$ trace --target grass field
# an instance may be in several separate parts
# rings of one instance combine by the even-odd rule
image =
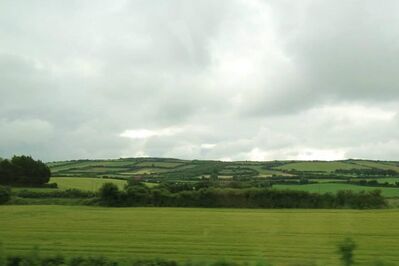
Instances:
[[[395,263],[399,263],[399,227],[396,223],[399,219],[399,210],[360,211],[346,210],[245,210],[169,208],[101,208],[74,206],[0,206],[0,240],[8,254],[27,253],[36,244],[42,254],[55,254],[61,252],[67,255],[104,255],[117,258],[132,256],[140,258],[152,258],[157,257],[181,260],[187,259],[204,261],[224,258],[239,261],[254,261],[265,259],[275,265],[300,265],[313,262],[307,265],[338,265],[339,260],[336,251],[336,244],[346,237],[351,237],[358,245],[355,255],[358,262],[372,261],[378,258]]]
[[[347,169],[345,170],[354,169],[365,169],[369,167],[365,166],[359,165],[349,163],[336,161],[332,162],[307,161],[309,162],[299,162],[289,163],[275,168],[275,169],[284,170],[310,171],[332,172],[339,169]]]
[[[124,180],[111,179],[93,178],[87,178],[81,177],[77,178],[73,177],[52,177],[49,183],[57,183],[59,189],[63,190],[70,189],[77,189],[85,191],[94,191],[92,192],[98,191],[101,186],[105,183],[113,183],[117,185],[122,190],[127,182]],[[37,192],[50,192],[58,189],[53,188],[19,187],[13,187],[12,190],[14,191],[27,190]]]
[[[320,183],[318,184],[296,185],[274,185],[273,188],[280,189],[287,189],[298,190],[317,193],[325,193],[329,192],[331,193],[335,193],[340,190],[351,190],[356,192],[361,191],[381,190],[383,196],[388,197],[399,197],[399,188],[376,187],[360,186],[348,184],[328,183]]]
[[[116,184],[122,190],[127,182],[123,180],[112,179],[90,178],[84,178],[62,177],[52,177],[50,181],[50,183],[56,183],[58,184],[58,188],[63,190],[70,189],[78,189],[88,191],[98,191],[98,190],[104,183],[108,183],[110,182]]]

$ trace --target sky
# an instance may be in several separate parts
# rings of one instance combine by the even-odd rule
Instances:
[[[45,161],[131,157],[167,157],[187,159],[241,160],[337,160],[351,158],[399,160],[399,1],[337,0],[200,0],[20,0],[1,0],[0,5],[0,157],[6,158],[16,154],[27,154]]]

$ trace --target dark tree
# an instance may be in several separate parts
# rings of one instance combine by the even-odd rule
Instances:
[[[48,182],[51,176],[51,172],[48,166],[41,161],[40,160],[36,161],[30,156],[15,156],[10,160],[0,160],[0,184],[7,185],[20,185],[39,186],[44,184]]]
[[[101,201],[106,204],[111,206],[116,204],[119,202],[120,196],[120,192],[118,186],[113,183],[104,183],[100,189],[99,192]]]

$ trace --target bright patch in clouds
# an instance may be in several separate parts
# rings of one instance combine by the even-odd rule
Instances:
[[[217,145],[215,144],[201,144],[201,148],[204,149],[212,149]]]
[[[157,130],[142,129],[126,130],[119,135],[122,137],[124,137],[132,139],[147,139],[153,137],[173,136],[182,131],[182,129],[180,128],[165,128]]]

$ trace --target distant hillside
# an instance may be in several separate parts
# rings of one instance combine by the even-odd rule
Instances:
[[[79,160],[55,162],[48,163],[54,177],[55,176],[88,177],[100,177],[126,179],[130,178],[163,179],[192,179],[207,178],[213,175],[217,175],[219,179],[242,178],[286,178],[302,176],[320,178],[340,178],[359,176],[365,177],[372,176],[393,176],[399,173],[399,162],[385,161],[359,160],[327,161],[274,161],[262,162],[246,161],[230,162],[199,160],[183,160],[167,158],[123,158],[112,160]]]

